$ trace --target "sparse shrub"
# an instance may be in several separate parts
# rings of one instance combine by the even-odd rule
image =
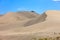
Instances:
[[[44,40],[41,38],[37,39],[40,40]]]
[[[60,40],[60,37],[56,37],[56,40]]]
[[[44,40],[48,40],[48,38],[44,38]]]
[[[38,40],[36,38],[32,38],[32,40]]]

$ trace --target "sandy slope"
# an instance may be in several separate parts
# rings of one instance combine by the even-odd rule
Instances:
[[[12,12],[8,12],[8,13],[1,17],[0,19],[0,23],[11,23],[12,22],[13,23],[17,21],[20,21],[32,18],[34,18],[39,14],[36,14],[32,12],[15,12],[17,13]]]
[[[27,37],[27,35],[32,35],[32,34],[38,35],[39,34],[39,35],[42,35],[42,34],[46,36],[47,35],[49,34],[51,37],[52,35],[50,35],[51,32],[53,34],[53,32],[59,33],[60,31],[59,30],[60,30],[60,11],[56,11],[56,10],[50,10],[43,13],[43,14],[40,15],[39,14],[36,14],[32,12],[18,12],[18,14],[15,13],[9,13],[1,17],[0,19],[1,21],[0,22],[1,24],[0,24],[0,34],[4,36],[9,36],[11,39],[9,39],[9,40],[17,40],[18,39],[18,40],[26,40],[26,38],[29,40],[31,40],[29,39],[30,36]],[[11,38],[11,36],[14,36],[16,39],[13,38]],[[5,40],[8,40],[7,38],[8,38],[8,37],[5,38]],[[23,38],[20,37],[22,34]],[[18,18],[19,20],[17,20],[17,17],[20,17]],[[26,38],[23,35],[26,35]],[[40,32],[43,32],[40,34]],[[38,33],[38,34],[35,34],[35,33]],[[19,39],[19,37],[22,39]],[[15,37],[15,35],[17,36]],[[16,37],[18,37],[17,39]],[[18,16],[18,15],[20,15]],[[22,20],[22,19],[24,19]],[[2,23],[2,22],[4,22]],[[47,33],[49,33],[47,34]],[[21,18],[21,19],[20,19]],[[7,22],[8,22],[8,23]],[[45,34],[44,34],[45,33]],[[9,36],[10,35],[10,36]],[[20,36],[19,36],[20,35]],[[3,38],[4,38],[4,37]],[[24,39],[25,38],[25,39]],[[3,40],[4,40],[4,39]]]

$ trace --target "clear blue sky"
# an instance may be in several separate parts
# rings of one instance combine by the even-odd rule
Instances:
[[[24,10],[33,10],[37,12],[37,13],[41,13],[47,10],[60,10],[60,1],[58,0],[0,0],[0,14],[5,14],[7,12],[14,12]]]

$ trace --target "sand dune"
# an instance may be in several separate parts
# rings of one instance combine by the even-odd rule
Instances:
[[[1,35],[0,39],[3,40],[28,40],[26,39],[31,40],[32,40],[33,35],[36,37],[41,36],[39,37],[44,36],[57,36],[59,35],[54,35],[54,32],[59,33],[60,33],[59,29],[60,31],[60,11],[54,10],[50,10],[48,11],[47,11],[42,14],[37,14],[34,12],[17,12],[13,13],[15,12],[10,12],[6,14],[5,15],[0,17],[0,35]]]
[[[17,13],[12,12],[8,12],[8,13],[1,17],[0,19],[0,23],[5,23],[3,22],[7,23],[12,22],[20,21],[32,18],[34,18],[39,14],[37,14],[33,12],[15,12]]]

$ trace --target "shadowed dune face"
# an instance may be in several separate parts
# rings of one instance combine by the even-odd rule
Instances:
[[[39,15],[39,16],[28,21],[24,24],[24,26],[28,26],[39,23],[45,21],[47,16],[44,12],[43,14]]]

